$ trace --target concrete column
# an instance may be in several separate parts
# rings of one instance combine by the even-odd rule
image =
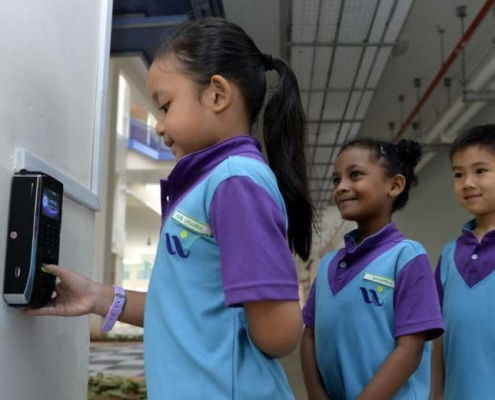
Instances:
[[[115,186],[115,159],[118,93],[119,71],[117,64],[111,58],[109,68],[106,128],[106,132],[103,168],[104,167],[101,197],[101,211],[95,214],[94,251],[92,274],[91,278],[96,281],[110,284],[114,283],[114,263],[112,255],[112,233]],[[93,315],[90,318],[90,332],[92,336],[101,336],[102,317]]]

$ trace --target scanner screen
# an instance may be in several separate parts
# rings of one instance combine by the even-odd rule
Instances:
[[[59,219],[60,211],[60,195],[56,192],[48,188],[44,188],[42,198],[42,213],[46,216],[55,219]]]

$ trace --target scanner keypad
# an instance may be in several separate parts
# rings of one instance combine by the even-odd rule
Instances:
[[[54,260],[57,255],[59,251],[60,233],[58,228],[58,224],[47,220],[43,218],[44,219],[40,219],[40,224],[38,238],[38,244],[41,251],[47,259],[51,259]]]

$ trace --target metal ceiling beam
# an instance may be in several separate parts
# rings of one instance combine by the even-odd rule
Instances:
[[[464,54],[463,51],[471,37],[485,17],[492,9],[495,0],[486,0],[478,13],[472,21],[471,24],[452,51],[423,94],[398,131],[394,136],[393,141],[398,141],[405,133],[414,120],[424,104],[450,68],[459,54]]]
[[[450,151],[450,144],[446,143],[445,144],[441,143],[437,144],[422,144],[420,142],[423,152],[433,152],[442,153]],[[325,149],[333,149],[342,147],[342,145],[334,144],[308,144],[307,147],[315,147]],[[318,163],[310,163],[314,166],[318,165],[323,166],[330,166],[334,163],[328,163],[320,162]]]
[[[313,120],[306,120],[306,123],[316,123],[320,124],[325,123],[332,123],[336,124],[341,123],[362,123],[365,121],[362,119],[317,119]]]
[[[293,47],[361,47],[359,48],[366,47],[393,47],[397,46],[397,43],[379,42],[348,42],[334,41],[324,42],[315,41],[311,42],[289,42],[289,45]]]
[[[157,16],[148,17],[142,16],[142,17],[120,15],[118,16],[114,16],[112,22],[112,29],[131,29],[142,28],[165,27],[169,27],[178,25],[187,21],[190,19],[187,15]]]
[[[195,18],[198,19],[211,16],[224,16],[223,4],[221,0],[190,0],[192,6]]]
[[[492,91],[488,90],[486,91],[466,91],[464,94],[464,101],[468,102],[489,101],[495,101],[495,91]]]
[[[336,88],[314,89],[308,88],[304,89],[300,89],[301,94],[302,93],[319,93],[340,92],[345,93],[352,92],[361,92],[365,93],[368,92],[372,92],[372,93],[376,92],[376,89],[366,88],[353,88],[349,87],[351,88]]]

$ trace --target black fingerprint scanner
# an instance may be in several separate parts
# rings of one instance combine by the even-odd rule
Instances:
[[[7,241],[5,272],[3,296],[6,303],[11,306],[25,308],[38,308],[44,306],[51,299],[55,284],[55,277],[45,272],[41,268],[43,264],[59,264],[59,254],[63,191],[63,184],[45,173],[22,170],[14,175],[12,179]]]

